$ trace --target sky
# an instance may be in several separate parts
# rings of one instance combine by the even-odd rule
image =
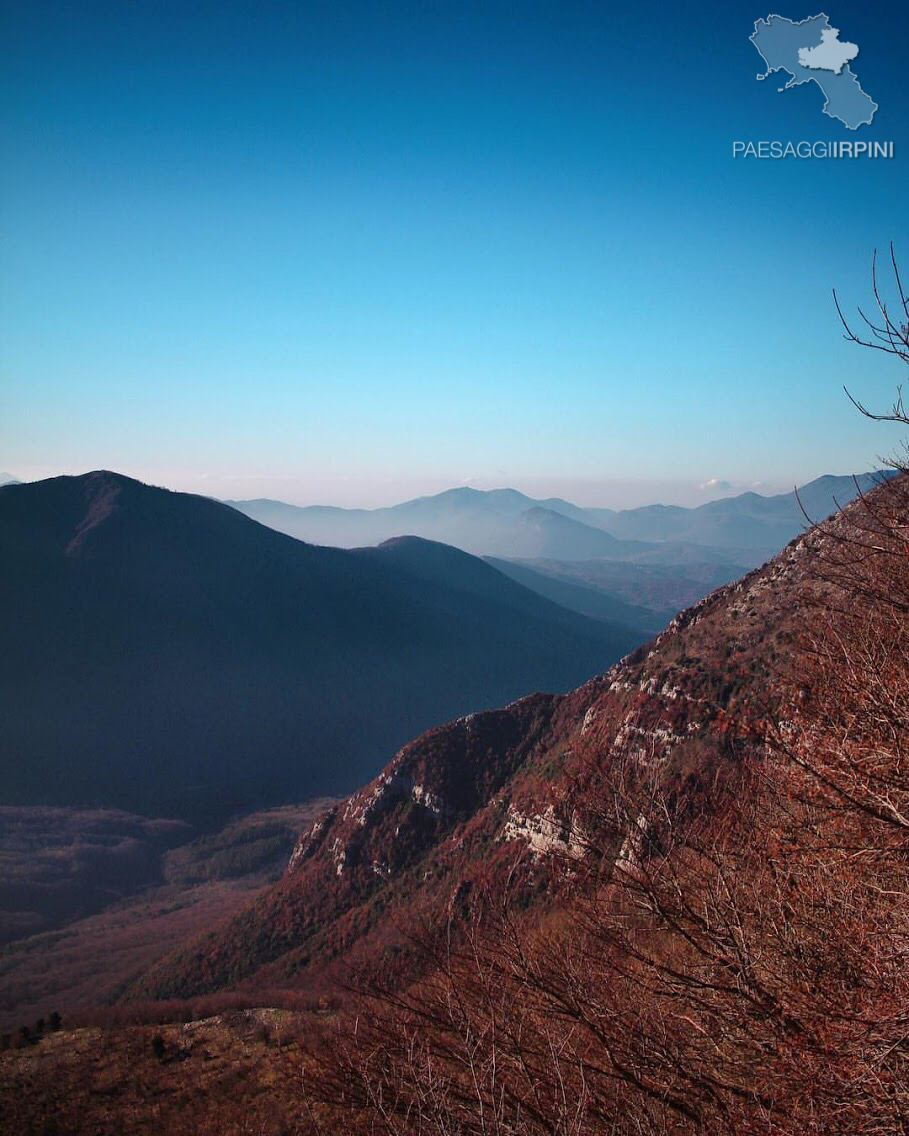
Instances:
[[[748,36],[771,10],[748,3],[463,2],[197,3],[35,3],[3,3],[0,133],[0,468],[26,480],[105,467],[178,489],[229,498],[270,496],[301,504],[380,505],[458,485],[504,486],[611,507],[658,500],[690,502],[755,486],[768,493],[821,475],[871,469],[901,441],[897,430],[861,419],[841,387],[876,406],[886,404],[901,377],[896,362],[843,341],[830,289],[850,308],[867,300],[871,251],[894,242],[909,270],[906,8],[841,0],[822,10],[860,52],[851,67],[878,107],[873,123],[854,132],[822,113],[825,98],[814,82],[780,94]],[[893,141],[893,160],[734,160],[733,141]],[[780,13],[798,21],[821,10],[786,3]]]

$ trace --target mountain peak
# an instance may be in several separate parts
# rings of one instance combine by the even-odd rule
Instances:
[[[566,611],[460,550],[412,537],[356,552],[303,544],[211,499],[154,488],[107,470],[4,488],[0,494],[0,583],[10,612],[0,670],[5,746],[0,768],[10,803],[101,804],[196,818],[255,804],[344,791],[375,773],[383,756],[433,722],[500,703],[534,689],[565,690],[614,661],[646,635]]]
[[[483,490],[468,486],[461,486],[445,490],[437,494],[421,497],[394,507],[403,510],[413,506],[429,504],[444,505],[453,503],[473,506],[505,508],[511,510],[519,510],[536,503],[532,499],[512,488],[503,488],[488,490]]]

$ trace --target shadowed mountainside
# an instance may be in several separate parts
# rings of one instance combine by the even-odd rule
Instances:
[[[109,472],[0,487],[0,543],[6,614],[2,682],[4,803],[109,806],[197,821],[216,820],[240,809],[350,789],[377,770],[383,754],[439,719],[496,704],[535,689],[564,690],[604,668],[646,638],[646,633],[587,619],[556,606],[459,551],[409,542],[406,571],[400,551],[351,551],[307,546],[208,499],[154,488]]]
[[[678,610],[701,598],[701,593],[687,597],[687,602],[661,605],[660,600],[634,590],[634,598],[640,602],[632,603],[584,578],[573,579],[566,563],[530,560],[526,562],[487,557],[487,562],[517,582],[567,608],[595,618],[616,620],[644,628],[651,628],[655,634],[669,623]],[[612,562],[584,561],[573,564],[589,574],[591,565],[608,564],[615,568]],[[715,582],[717,586],[728,581],[723,579]]]

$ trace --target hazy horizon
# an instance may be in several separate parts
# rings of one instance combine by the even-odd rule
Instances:
[[[751,491],[766,496],[787,493],[824,475],[847,476],[869,472],[880,465],[873,463],[862,469],[846,470],[825,469],[793,480],[736,482],[714,479],[706,483],[637,479],[591,480],[529,477],[450,480],[443,478],[413,482],[402,479],[375,477],[365,489],[359,482],[325,481],[309,486],[291,477],[267,476],[235,478],[220,476],[169,475],[166,471],[117,469],[111,471],[165,488],[227,500],[270,499],[301,507],[318,505],[345,508],[382,508],[460,488],[486,490],[514,489],[534,499],[561,498],[578,506],[625,509],[654,504],[694,506]],[[104,467],[97,465],[71,469],[57,468],[27,471],[2,467],[3,473],[27,482],[63,475],[81,475]]]

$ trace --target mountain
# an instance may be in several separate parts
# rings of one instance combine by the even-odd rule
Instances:
[[[13,475],[5,472],[0,472],[0,486],[10,484],[21,484],[21,481]]]
[[[516,561],[486,557],[488,563],[517,582],[564,607],[596,619],[616,620],[636,627],[649,628],[655,634],[667,624],[678,610],[701,598],[701,589],[686,602],[672,603],[662,606],[659,602],[646,604],[639,594],[633,593],[640,603],[625,602],[606,587],[600,587],[579,575],[577,583],[565,569],[573,566],[588,572],[604,562],[596,561],[573,562],[568,565],[544,560]],[[606,561],[611,568],[617,566]]]
[[[503,522],[499,531],[488,538],[483,553],[518,558],[556,557],[568,560],[581,560],[605,557],[623,559],[640,551],[639,545],[620,541],[605,532],[541,506],[534,506]]]
[[[738,555],[731,547],[715,548],[684,541],[645,541],[619,538],[583,518],[590,512],[557,500],[538,503],[513,490],[483,491],[460,489],[385,509],[349,510],[320,507],[300,508],[273,501],[226,502],[253,519],[297,538],[347,548],[377,544],[400,535],[415,535],[445,543],[477,555],[514,559],[550,559],[569,562],[597,559],[616,561],[668,564],[705,563],[753,567],[755,556],[753,549]]]
[[[325,506],[299,507],[267,499],[226,502],[232,506],[261,522],[304,540],[340,547],[353,547],[375,544],[398,535],[411,534],[438,540],[471,551],[477,540],[494,539],[503,521],[514,517],[539,503],[513,490],[479,491],[467,488],[458,488],[386,508],[372,509],[348,509]]]
[[[536,689],[564,690],[604,668],[646,638],[646,632],[591,620],[558,607],[460,551],[411,539],[380,550],[345,551],[302,544],[209,499],[154,488],[113,473],[99,472],[0,488],[0,541],[5,631],[0,703],[3,725],[3,803],[113,807],[198,821],[222,817],[237,809],[348,790],[380,768],[382,755],[436,721],[500,703]]]
[[[622,540],[657,541],[678,541],[741,550],[755,550],[759,555],[769,549],[777,550],[804,530],[809,522],[819,522],[892,474],[887,471],[852,476],[825,475],[790,493],[766,496],[751,492],[710,502],[694,508],[655,505],[617,512],[588,510],[588,523],[597,524]]]
[[[322,507],[296,507],[268,500],[227,502],[262,523],[299,538],[343,548],[374,544],[403,534],[415,535],[449,544],[475,554],[529,557],[548,556],[575,559],[623,553],[621,542],[584,522],[583,511],[560,500],[536,501],[514,490],[481,491],[461,488],[384,509],[351,510]]]
[[[587,552],[574,556],[569,537],[582,538],[574,526],[558,527],[552,515],[614,536],[619,541],[658,543],[669,541],[725,549],[776,552],[807,527],[802,507],[812,520],[820,520],[874,486],[886,472],[848,477],[821,476],[796,492],[765,496],[747,492],[692,508],[656,505],[622,510],[583,508],[557,497],[539,501],[515,490],[478,490],[458,488],[382,509],[341,509],[328,506],[300,507],[268,500],[226,502],[262,523],[303,540],[347,548],[376,543],[407,533],[423,536],[482,555],[521,558],[546,556],[561,560],[586,559]],[[524,551],[521,543],[524,527],[514,523],[532,512],[528,527],[550,526],[546,551]],[[599,543],[588,533],[582,537],[593,547],[593,556],[607,556],[614,550],[622,560],[641,550]],[[566,535],[567,548],[558,547],[559,535]]]
[[[168,1117],[198,1098],[208,1119],[212,1092],[236,1101],[266,1095],[274,1108],[262,1131],[292,1128],[303,1106],[338,1133],[389,1131],[488,1131],[491,1115],[515,1132],[758,1132],[773,1124],[788,1136],[809,1132],[899,1131],[905,1083],[906,913],[905,641],[908,478],[792,543],[777,558],[679,615],[661,636],[569,695],[535,695],[434,728],[401,749],[372,783],[307,820],[281,880],[184,922],[168,958],[140,951],[135,940],[114,958],[120,1003],[94,1012],[107,1029],[102,1055],[93,1029],[47,1038],[40,1024],[7,1036],[0,1075],[28,1119],[58,1114],[75,1098],[85,1114],[111,1122],[141,1114],[152,1094]],[[173,911],[156,892],[77,928],[77,947],[56,936],[20,945],[11,975],[33,1013],[41,1012],[48,953],[82,975],[82,956],[141,917],[143,929]],[[247,863],[243,826],[164,855],[181,879],[207,879],[211,851],[230,875]],[[440,547],[405,538],[368,552],[421,580],[448,579],[452,566]],[[483,595],[490,577],[464,562],[465,591]],[[113,1068],[118,1084],[101,1098],[85,1089]],[[271,828],[256,824],[262,854],[272,854]],[[58,985],[51,995],[69,1018],[68,988]]]
[[[806,528],[805,512],[814,521],[824,518],[887,475],[869,472],[856,478],[825,475],[795,492],[766,497],[750,492],[691,508],[655,505],[620,511],[580,507],[558,498],[536,500],[512,489],[482,491],[463,487],[386,508],[367,510],[319,506],[299,507],[265,499],[227,503],[266,525],[305,540],[346,548],[374,544],[398,535],[413,534],[447,543],[478,555],[523,559],[547,558],[564,561],[601,558],[675,563],[681,560],[714,563],[732,562],[750,569],[769,557]],[[653,544],[673,547],[648,549]],[[604,541],[603,532],[616,539]]]
[[[569,695],[532,695],[501,709],[472,714],[431,730],[400,750],[376,779],[322,816],[301,837],[284,879],[222,927],[189,944],[146,974],[130,992],[130,998],[182,998],[224,989],[318,988],[359,960],[406,959],[408,939],[401,929],[461,908],[469,895],[508,885],[519,906],[542,902],[552,875],[585,846],[596,846],[597,804],[613,792],[612,771],[638,761],[660,770],[680,802],[762,749],[736,722],[747,722],[768,695],[768,676],[781,667],[803,622],[799,609],[814,545],[810,535],[793,542],[777,558],[680,614],[658,638]]]
[[[658,628],[663,629],[675,613],[694,604],[718,588],[739,578],[743,571],[741,566],[731,561],[716,563],[700,561],[657,563],[636,561],[628,562],[605,560],[563,561],[547,559],[512,561],[490,558],[490,563],[526,586],[572,610],[592,616],[598,610],[605,616],[630,621],[636,626],[649,626],[656,618]],[[651,614],[642,618],[636,615],[608,616],[608,612],[626,610],[630,606],[634,611],[643,610]],[[667,544],[661,546],[669,555],[672,550],[683,551],[686,546]]]

